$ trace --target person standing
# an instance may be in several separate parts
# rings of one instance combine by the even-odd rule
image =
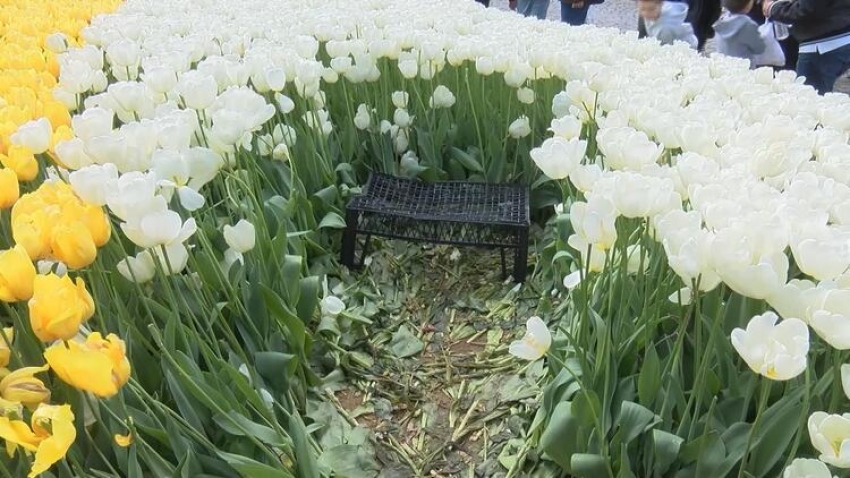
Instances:
[[[764,0],[763,13],[769,19],[792,25],[791,33],[800,43],[797,65],[797,74],[806,77],[806,83],[822,94],[833,91],[836,80],[850,68],[850,0]]]
[[[789,35],[784,39],[778,39],[786,60],[785,65],[780,69],[793,70],[796,68],[799,44],[793,36]],[[756,0],[756,6],[749,12],[748,16],[758,24],[761,25],[765,23],[766,19],[762,11],[761,0]]]
[[[697,50],[702,51],[708,39],[713,36],[712,24],[719,18],[721,10],[721,0],[668,0],[671,1],[683,1],[689,6],[688,11],[687,22],[692,25],[697,41]],[[646,29],[645,21],[643,17],[639,17],[638,22],[638,26],[639,38],[644,38],[648,36]]]
[[[589,7],[594,4],[598,4],[602,3],[602,0],[584,0],[580,1],[570,0],[561,0],[561,20],[570,25],[576,26],[585,24],[588,15]]]
[[[767,46],[759,31],[759,25],[747,15],[754,6],[754,0],[724,0],[725,11],[713,26],[715,33],[717,52],[725,55],[749,60],[751,69],[756,67],[756,56],[764,53]]]
[[[689,7],[686,2],[666,0],[638,0],[638,12],[645,29],[646,36],[656,38],[663,44],[671,44],[676,41],[681,41],[687,43],[695,50],[698,46],[698,40],[691,25],[687,20]]]
[[[539,19],[544,19],[546,18],[550,0],[518,0],[516,11],[526,17],[533,16]]]

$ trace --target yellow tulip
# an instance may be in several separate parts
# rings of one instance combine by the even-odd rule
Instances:
[[[37,275],[34,282],[33,295],[29,302],[30,323],[37,338],[45,342],[51,342],[55,340],[68,340],[76,335],[81,324],[90,318],[94,312],[94,304],[92,298],[86,289],[84,281],[78,277],[74,283],[68,276],[60,277],[52,273],[48,275]]]
[[[111,236],[111,224],[108,217],[101,207],[93,205],[85,205],[82,212],[83,216],[82,218],[96,246],[101,247],[108,243]]]
[[[6,441],[6,450],[9,456],[13,455],[16,447],[19,446],[25,450],[31,452],[37,452],[38,446],[42,439],[35,434],[26,423],[20,420],[15,420],[4,417],[0,417],[0,437]]]
[[[0,417],[5,417],[14,420],[20,420],[23,416],[23,407],[21,403],[12,401],[6,400],[0,397]]]
[[[76,429],[74,425],[74,416],[70,405],[51,405],[41,404],[34,413],[32,419],[32,430],[37,436],[42,437],[42,441],[38,444],[33,465],[27,478],[33,478],[46,471],[55,463],[64,457],[76,438]]]
[[[12,170],[7,168],[2,168],[0,171],[0,210],[8,208],[15,204],[19,198],[20,190],[16,173]]]
[[[53,133],[51,141],[51,150],[52,152],[56,144],[63,141],[69,140],[74,138],[74,134],[69,126],[70,122],[70,118],[67,124],[58,122],[62,119],[53,119],[50,115],[46,114],[52,125],[57,124],[55,131]],[[68,115],[67,110],[61,105],[57,105],[65,115]],[[55,124],[54,121],[58,121]]]
[[[11,249],[0,252],[0,301],[9,302],[14,302],[28,300],[33,296],[33,284],[36,274],[36,270],[25,248],[19,245]]]
[[[31,181],[37,176],[39,168],[33,153],[26,148],[22,146],[11,144],[8,148],[6,155],[0,155],[0,162],[7,168],[13,170],[16,174],[19,181]]]
[[[50,392],[41,380],[34,377],[35,373],[46,371],[49,367],[47,365],[40,367],[27,367],[18,369],[5,376],[0,382],[0,395],[3,399],[15,402],[19,402],[30,408],[34,407],[40,403],[47,401],[50,397]]]
[[[31,214],[27,214],[15,215],[15,208],[13,208],[12,219],[12,232],[15,243],[23,247],[33,261],[46,257],[50,250],[50,245],[51,219],[46,210],[36,211]],[[16,206],[22,202],[19,201]]]
[[[60,224],[53,228],[53,232],[51,244],[53,256],[64,263],[71,269],[79,269],[88,266],[95,260],[97,253],[97,249],[90,232],[81,222],[75,221]]]
[[[104,339],[99,332],[93,332],[84,343],[73,341],[53,345],[44,352],[44,356],[50,366],[61,380],[78,389],[90,392],[100,397],[106,398],[115,395],[128,380],[131,372],[131,368],[125,354],[125,343],[114,334],[110,334]]]
[[[0,329],[0,368],[7,366],[10,360],[11,354],[11,347],[14,337],[14,329],[10,327]]]

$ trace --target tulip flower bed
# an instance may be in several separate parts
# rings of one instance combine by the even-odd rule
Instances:
[[[850,465],[849,347],[850,99],[842,95],[819,96],[788,73],[748,69],[747,62],[721,57],[702,58],[684,45],[665,46],[611,29],[573,28],[482,8],[472,1],[345,0],[130,0],[126,2],[16,2],[0,8],[0,324],[0,434],[8,452],[0,462],[2,476],[115,476],[376,477],[383,471],[372,445],[385,435],[361,415],[422,425],[409,444],[387,439],[404,477],[434,472],[435,458],[461,444],[467,467],[445,467],[443,473],[521,476],[640,477],[688,476],[829,477]],[[345,203],[372,171],[431,181],[448,179],[528,184],[538,225],[531,250],[536,272],[519,288],[482,285],[464,301],[438,274],[488,276],[485,255],[447,268],[440,248],[427,272],[389,242],[360,278],[337,265]],[[427,390],[454,400],[444,422],[455,428],[432,449],[424,444],[429,421],[410,391],[431,381],[447,386]],[[502,331],[509,318],[528,325],[515,341]],[[358,386],[357,404],[379,395],[368,410],[345,406]],[[455,305],[432,309],[416,292],[435,303],[452,295]],[[391,406],[412,399],[402,418]],[[421,340],[445,345],[442,358]]]

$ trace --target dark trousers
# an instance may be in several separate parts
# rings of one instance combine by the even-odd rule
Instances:
[[[491,0],[474,0],[477,2],[482,4],[487,7],[489,7],[490,1]]]
[[[837,79],[850,68],[850,45],[845,46],[826,53],[800,53],[797,65],[797,74],[806,77],[806,84],[814,87],[819,93],[824,94],[833,91],[834,85]]]
[[[561,20],[570,25],[576,26],[585,24],[590,4],[589,1],[585,1],[583,6],[579,8],[574,8],[571,3],[563,2],[561,4]]]

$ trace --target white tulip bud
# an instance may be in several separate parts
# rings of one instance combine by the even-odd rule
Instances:
[[[238,222],[235,226],[225,225],[223,232],[224,238],[229,247],[238,252],[243,253],[247,252],[254,248],[256,239],[256,233],[255,226],[249,222],[243,219]]]

